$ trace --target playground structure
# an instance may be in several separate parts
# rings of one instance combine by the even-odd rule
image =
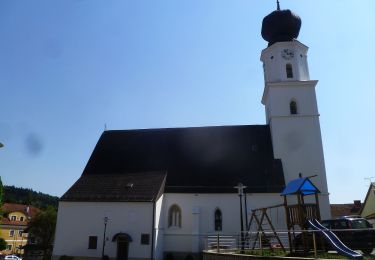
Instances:
[[[307,230],[309,220],[321,220],[318,195],[320,192],[315,185],[311,182],[309,177],[292,180],[290,183],[289,183],[281,194],[284,198],[284,204],[286,217],[286,221],[288,233],[288,238],[291,251],[295,250],[292,243],[295,238],[295,225],[301,230]],[[297,197],[297,204],[293,205],[288,205],[288,201],[287,196],[290,196],[293,195]],[[306,233],[302,233],[302,239],[305,251],[309,249],[308,240],[307,241]],[[311,196],[312,194],[315,198],[315,204],[311,203],[305,203],[305,196]],[[291,239],[293,234],[293,240]]]
[[[308,220],[312,220],[315,219],[320,220],[320,216],[318,196],[320,192],[312,182],[311,183],[309,176],[304,178],[299,178],[292,181],[288,184],[281,194],[284,198],[284,203],[281,204],[263,208],[253,209],[251,217],[246,230],[251,231],[252,225],[256,224],[257,229],[254,240],[251,248],[254,249],[257,242],[261,246],[269,246],[271,250],[276,246],[285,251],[285,248],[272,223],[267,211],[277,208],[284,207],[286,218],[286,224],[288,232],[289,247],[291,252],[294,250],[293,246],[293,242],[296,233],[295,226],[298,226],[299,231],[307,229]],[[309,195],[315,195],[315,204],[311,203],[305,203],[305,196]],[[287,197],[293,195],[297,197],[297,204],[289,205]],[[307,239],[303,238],[305,248],[307,248]],[[262,244],[260,241],[262,238]]]
[[[253,209],[249,223],[247,225],[247,231],[246,239],[250,241],[250,230],[254,224],[256,228],[256,233],[252,245],[253,250],[257,243],[261,249],[266,245],[272,250],[276,247],[286,251],[284,246],[272,223],[267,211],[284,207],[285,212],[287,232],[288,234],[289,249],[291,253],[297,251],[293,243],[296,239],[297,231],[302,237],[303,251],[308,252],[311,247],[309,241],[307,232],[301,232],[301,230],[307,230],[309,227],[316,231],[323,233],[321,239],[325,238],[337,252],[348,257],[361,259],[362,255],[348,248],[339,240],[335,234],[321,225],[319,221],[321,220],[318,195],[321,191],[311,182],[310,178],[315,176],[300,178],[290,181],[281,194],[285,203],[268,207]],[[288,196],[296,196],[297,203],[292,205],[288,205]],[[305,196],[315,196],[315,203],[305,203]],[[315,243],[315,233],[314,235],[314,245]]]
[[[248,232],[246,239],[253,241],[252,245],[248,245],[253,249],[255,249],[257,242],[260,247],[267,246],[272,250],[275,247],[281,247],[285,253],[285,248],[272,223],[271,219],[266,211],[273,209],[277,209],[280,207],[284,206],[284,204],[279,204],[281,205],[277,205],[265,208],[260,208],[252,210],[251,217],[247,227]],[[253,240],[250,238],[249,233],[253,225],[254,223],[256,227],[256,232]]]

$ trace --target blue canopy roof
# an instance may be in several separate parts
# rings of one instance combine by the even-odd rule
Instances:
[[[300,178],[290,181],[285,188],[281,194],[282,195],[292,195],[296,194],[309,195],[320,193],[320,192],[316,186],[312,183],[308,177],[304,177],[306,178]]]

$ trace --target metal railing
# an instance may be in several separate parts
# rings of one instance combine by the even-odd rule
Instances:
[[[316,258],[320,252],[335,251],[335,249],[326,239],[320,230],[297,230],[289,232],[293,244],[289,245],[288,231],[284,231],[268,232],[269,231],[259,232],[244,232],[242,236],[239,234],[221,234],[202,236],[204,248],[204,250],[211,252],[224,253],[241,253],[263,255],[275,255],[290,254],[290,252],[297,253],[303,255],[309,255]],[[375,248],[375,240],[372,242],[371,232],[375,233],[375,229],[337,229],[331,230],[347,247],[357,251],[360,250],[365,254],[370,254]],[[279,239],[274,238],[276,233]]]

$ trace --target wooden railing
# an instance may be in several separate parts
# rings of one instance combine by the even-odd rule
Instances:
[[[317,208],[316,204],[305,204],[303,205],[291,205],[286,207],[287,210],[288,224],[290,226],[298,225],[302,225],[306,224],[304,222],[305,220],[316,219],[318,218]]]

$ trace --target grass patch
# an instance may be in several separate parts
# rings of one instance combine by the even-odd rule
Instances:
[[[317,253],[317,258],[330,259],[347,259],[347,257],[341,255],[336,253],[320,252]],[[291,253],[293,254],[288,253],[287,256],[304,257],[309,258],[313,258],[315,257],[314,252],[310,252],[306,253]]]

